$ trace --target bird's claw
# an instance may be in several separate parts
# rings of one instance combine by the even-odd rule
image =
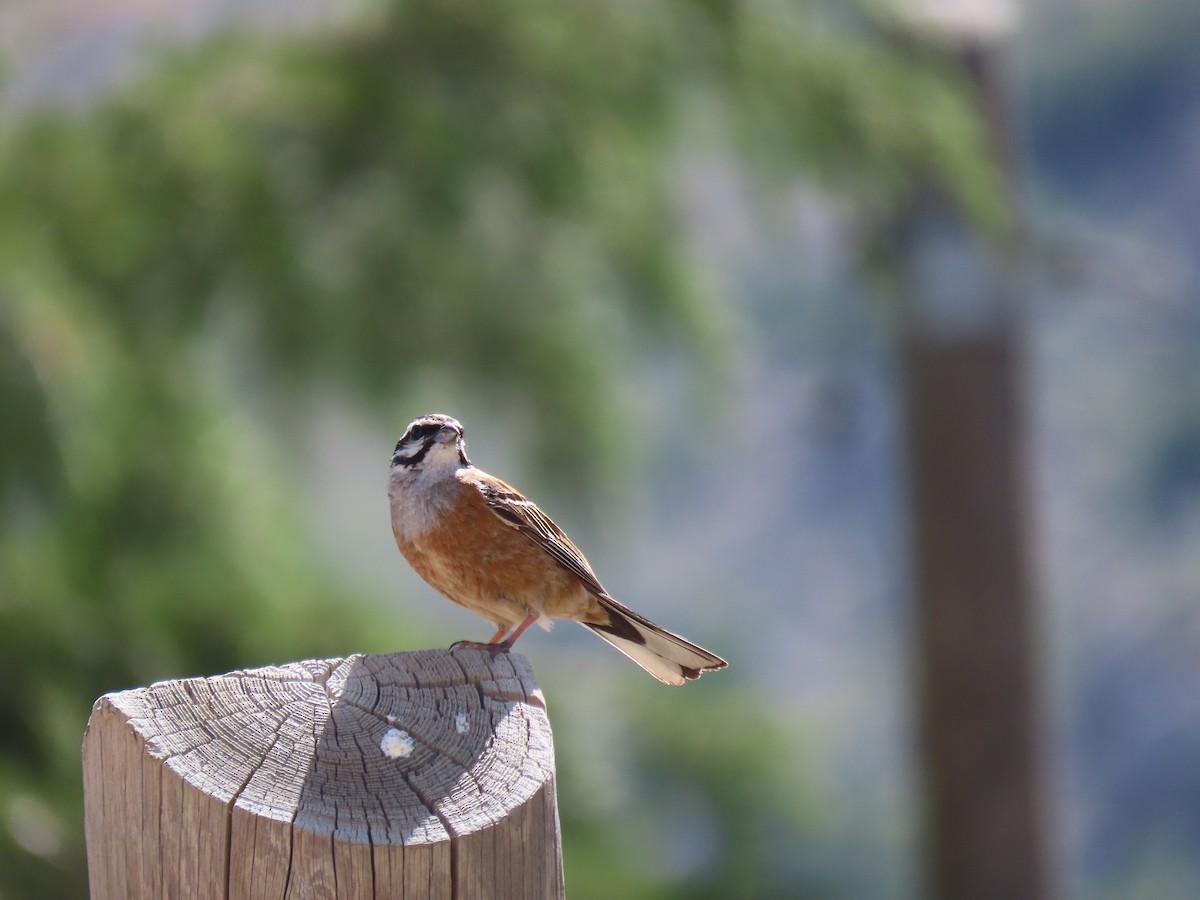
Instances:
[[[492,643],[464,640],[460,640],[451,645],[450,650],[466,649],[470,649],[487,651],[494,656],[498,653],[510,651],[512,646],[511,642],[502,642]]]

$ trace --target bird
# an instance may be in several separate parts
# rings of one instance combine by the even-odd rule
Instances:
[[[414,570],[432,587],[453,602],[489,620],[498,629],[487,642],[459,641],[454,647],[471,647],[506,653],[534,622],[549,630],[552,618],[578,621],[665,684],[678,685],[727,666],[726,660],[667,630],[617,601],[604,589],[586,558],[549,516],[512,486],[474,466],[467,457],[462,424],[448,415],[430,414],[413,419],[394,448],[389,471],[389,495],[392,530],[399,549]]]

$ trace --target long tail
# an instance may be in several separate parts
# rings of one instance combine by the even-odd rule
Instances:
[[[598,597],[600,604],[608,614],[610,621],[606,624],[583,623],[587,627],[628,657],[661,682],[673,685],[683,685],[685,681],[699,678],[703,672],[717,670],[727,666],[727,662],[714,654],[661,627],[609,597]]]

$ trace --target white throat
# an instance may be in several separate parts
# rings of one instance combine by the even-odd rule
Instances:
[[[431,448],[419,465],[411,467],[393,464],[389,477],[389,495],[393,530],[399,538],[410,540],[434,528],[441,511],[451,503],[459,486],[457,474],[463,467],[456,447],[452,444],[437,444]]]

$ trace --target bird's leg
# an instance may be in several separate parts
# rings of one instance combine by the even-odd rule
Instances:
[[[497,639],[503,634],[503,631],[499,633],[492,639],[492,643],[497,647],[506,651],[510,650],[517,639],[534,623],[539,619],[540,615],[537,613],[530,613],[520,625],[503,641],[496,643]]]
[[[485,643],[470,641],[459,641],[453,644],[450,649],[478,649],[487,650],[493,653],[508,652],[519,637],[540,617],[538,613],[531,613],[518,625],[505,640],[504,635],[510,630],[502,626],[491,639]]]

